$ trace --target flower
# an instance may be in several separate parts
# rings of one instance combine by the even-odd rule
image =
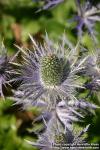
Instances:
[[[2,89],[3,86],[5,86],[5,88],[7,83],[8,85],[9,75],[9,71],[10,67],[9,60],[7,56],[7,51],[3,43],[2,44],[0,48],[0,95],[4,100],[4,95]]]
[[[20,73],[20,77],[14,80],[22,80],[22,82],[20,86],[17,91],[14,92],[14,100],[18,103],[24,103],[24,105],[36,105],[37,101],[42,100],[48,103],[48,107],[51,108],[51,107],[55,107],[59,100],[62,99],[67,99],[65,100],[72,99],[76,99],[75,96],[76,88],[82,88],[82,84],[78,82],[78,77],[76,74],[81,71],[80,70],[84,68],[84,63],[87,57],[81,60],[81,59],[77,60],[76,52],[76,48],[69,51],[66,46],[66,42],[64,38],[64,40],[62,40],[62,44],[55,44],[51,41],[49,39],[47,35],[46,37],[46,41],[44,45],[40,45],[35,42],[31,36],[30,37],[33,43],[34,50],[33,52],[29,50],[26,51],[21,48],[17,46],[19,49],[25,55],[23,56],[24,60],[23,63],[17,71]]]
[[[6,87],[7,89],[7,85],[10,85],[11,86],[10,82],[11,78],[11,75],[14,74],[15,74],[15,72],[12,66],[12,64],[15,62],[13,62],[18,54],[19,54],[19,51],[13,56],[10,58],[8,58],[7,54],[7,50],[4,45],[2,41],[2,43],[0,47],[0,95],[4,100],[5,98],[4,99],[3,89],[1,88]]]
[[[37,139],[37,142],[33,142],[26,140],[28,143],[42,150],[52,150],[56,148],[60,150],[64,148],[63,147],[67,149],[71,147],[73,143],[75,147],[76,146],[78,145],[76,144],[81,144],[86,143],[86,137],[83,135],[87,132],[90,125],[87,125],[84,129],[80,130],[79,131],[79,126],[78,128],[74,127],[74,130],[70,131],[69,129],[66,129],[66,132],[61,131],[61,126],[59,127],[54,117],[54,114],[48,123],[46,131],[43,133],[45,134],[39,135],[38,141]]]
[[[89,76],[90,78],[90,82],[86,83],[85,86],[86,88],[91,90],[92,91],[100,91],[100,57],[99,50],[94,52],[93,51],[93,55],[92,53],[88,58],[86,62],[86,66],[85,71],[86,76]]]
[[[46,10],[50,8],[52,8],[61,3],[65,1],[63,0],[42,0],[44,3],[43,7],[38,10],[38,12],[42,10]],[[32,0],[35,1],[37,0]],[[38,1],[39,1],[40,0],[38,0]]]
[[[88,29],[89,32],[95,40],[96,41],[95,35],[94,34],[93,27],[96,21],[100,21],[100,15],[99,17],[100,9],[96,8],[98,7],[92,6],[92,4],[88,1],[86,2],[82,5],[80,0],[76,0],[77,4],[78,11],[78,15],[73,19],[76,20],[78,23],[77,27],[78,33],[79,37],[80,36],[82,35],[82,31],[84,26]]]
[[[88,57],[88,58],[86,62],[86,70],[85,68],[86,75],[87,75],[94,79],[95,78],[100,77],[100,57],[99,50],[94,52]]]
[[[83,117],[81,113],[75,111],[78,109],[79,110],[80,108],[86,111],[88,108],[88,110],[92,108],[93,109],[97,108],[97,106],[88,102],[84,101],[85,100],[80,100],[75,102],[69,101],[69,106],[66,106],[66,104],[64,100],[60,101],[56,107],[56,109],[49,112],[45,112],[45,111],[39,117],[35,119],[33,123],[37,122],[35,121],[41,121],[39,120],[43,119],[45,126],[46,127],[44,133],[40,135],[38,132],[38,140],[35,142],[33,142],[26,140],[29,144],[33,145],[33,146],[43,150],[52,150],[55,148],[59,149],[60,150],[64,145],[64,150],[65,148],[67,149],[72,146],[73,143],[75,147],[77,144],[81,144],[86,143],[86,135],[85,133],[87,132],[90,125],[88,125],[83,129],[82,130],[79,126],[73,125],[73,121],[78,121],[80,117]],[[43,109],[45,110],[47,109]],[[37,133],[36,131],[35,133]],[[70,147],[67,147],[68,146]]]

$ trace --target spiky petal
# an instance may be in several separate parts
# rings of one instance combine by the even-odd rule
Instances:
[[[44,104],[44,108],[42,104],[42,111],[41,115],[34,120],[34,124],[35,123],[38,121],[43,121],[45,126],[44,127],[44,128],[48,126],[49,125],[48,122],[49,121],[51,120],[52,123],[50,124],[55,123],[53,124],[57,123],[57,129],[59,126],[59,131],[62,132],[62,128],[63,128],[63,132],[66,132],[66,129],[70,131],[72,131],[73,127],[73,123],[75,122],[82,121],[82,120],[84,117],[86,113],[91,112],[91,110],[95,110],[96,108],[100,108],[94,104],[88,102],[82,99],[81,100],[71,101],[67,102],[69,103],[67,105],[64,100],[60,101],[56,106],[56,109],[50,110],[47,109],[47,104]],[[41,130],[43,130],[42,128]]]
[[[46,10],[54,7],[63,2],[65,1],[63,0],[42,0],[44,3],[42,7],[42,8],[39,9],[38,12],[42,10]],[[35,1],[36,1],[36,0],[32,0]],[[38,0],[39,1],[41,0]]]

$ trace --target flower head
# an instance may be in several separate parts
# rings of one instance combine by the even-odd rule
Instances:
[[[86,67],[85,72],[87,77],[87,74],[90,78],[90,82],[88,84],[87,82],[85,86],[88,90],[89,89],[92,91],[100,91],[100,56],[99,51],[100,50],[96,51],[88,57],[88,58],[86,62]]]
[[[4,99],[4,97],[2,89],[3,85],[6,86],[7,82],[9,78],[9,72],[8,74],[10,67],[9,60],[7,56],[7,51],[3,43],[2,44],[0,48],[0,97],[1,95]]]
[[[93,55],[92,53],[88,58],[86,62],[86,67],[85,72],[86,70],[86,75],[90,76],[90,77],[94,78],[97,77],[95,78],[100,77],[100,56],[99,52],[100,54],[99,50],[94,52],[93,51]]]
[[[31,104],[36,104],[39,99],[48,102],[48,106],[52,105],[53,106],[54,106],[58,103],[59,99],[75,99],[75,95],[76,88],[82,88],[81,84],[77,82],[77,77],[79,76],[75,75],[83,68],[84,68],[84,62],[86,58],[77,61],[77,56],[73,53],[75,53],[76,49],[74,49],[70,51],[66,48],[66,43],[63,39],[61,46],[60,44],[55,44],[49,40],[47,36],[46,37],[46,42],[43,46],[36,43],[31,36],[30,36],[33,43],[34,49],[33,53],[31,50],[25,51],[23,49],[19,47],[19,48],[24,54],[24,60],[23,64],[20,69],[21,69],[20,74],[20,78],[22,81],[21,85],[15,93],[15,99],[18,103]]]
[[[76,0],[78,9],[78,14],[75,18],[75,20],[78,22],[77,29],[80,37],[82,35],[82,31],[84,26],[88,29],[89,33],[91,34],[94,39],[95,39],[93,28],[94,25],[96,21],[100,21],[100,15],[99,17],[100,11],[100,9],[96,8],[98,7],[92,6],[92,4],[88,1],[86,2],[82,5],[80,0]]]
[[[26,140],[28,143],[43,150],[52,150],[56,148],[60,150],[64,145],[64,148],[68,149],[67,144],[70,144],[69,146],[73,145],[71,144],[76,144],[74,145],[77,146],[77,144],[81,144],[86,143],[86,134],[84,134],[88,131],[89,125],[88,125],[83,129],[82,130],[79,126],[73,125],[73,121],[78,121],[79,119],[79,117],[83,117],[81,113],[75,111],[78,109],[79,110],[80,108],[84,110],[88,109],[88,110],[92,108],[93,109],[97,108],[97,106],[88,102],[87,102],[83,100],[80,100],[75,102],[69,101],[69,106],[66,106],[66,103],[63,101],[59,102],[55,110],[49,112],[45,112],[41,114],[42,115],[35,119],[34,122],[39,121],[40,121],[42,118],[46,127],[45,131],[41,136],[38,132],[38,138],[37,142],[31,142]]]
[[[76,147],[78,145],[76,144],[81,144],[86,143],[86,137],[85,135],[88,130],[89,126],[88,124],[84,129],[80,130],[78,126],[78,128],[74,127],[74,130],[71,131],[69,130],[67,128],[65,133],[60,131],[59,130],[58,125],[57,127],[57,122],[54,122],[54,117],[52,117],[48,123],[47,128],[43,135],[40,135],[37,141],[38,142],[31,142],[26,140],[28,143],[36,147],[37,147],[42,150],[51,150],[55,149],[55,148],[59,150],[63,149],[63,147],[67,149],[68,149],[68,143],[70,147],[71,146],[73,145],[71,144],[75,144]],[[53,124],[52,122],[53,120]]]

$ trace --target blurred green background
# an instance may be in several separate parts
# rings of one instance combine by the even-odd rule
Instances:
[[[30,40],[28,34],[30,33],[36,40],[41,41],[46,32],[48,33],[49,37],[55,40],[59,39],[60,36],[64,33],[65,33],[69,40],[74,44],[76,44],[78,39],[75,37],[77,37],[76,30],[75,31],[76,24],[75,22],[71,22],[70,19],[72,19],[73,15],[77,13],[77,9],[74,0],[67,0],[63,3],[52,9],[51,10],[43,11],[36,13],[39,7],[39,3],[35,3],[31,0],[0,0],[0,41],[4,40],[5,45],[8,50],[8,54],[10,55],[14,54],[17,50],[14,46],[14,44],[15,44],[26,47],[30,47]],[[4,101],[0,100],[0,150],[36,150],[26,143],[24,139],[33,140],[37,137],[28,129],[32,127],[32,123],[33,119],[37,116],[38,113],[37,110],[20,111],[18,107],[17,106],[13,106],[11,101],[7,99],[8,100]],[[84,125],[90,123],[91,123],[90,129],[88,133],[88,140],[91,142],[96,142],[96,143],[100,142],[100,111],[98,110],[97,109],[95,116],[91,115],[87,116],[85,120]],[[81,42],[85,48],[86,48],[90,51],[93,50],[94,46],[92,41],[90,37],[86,31],[84,34]],[[96,23],[95,27],[94,27],[97,33],[97,37],[98,41],[100,41],[100,23]],[[100,101],[100,92],[98,95],[94,94],[91,99],[91,101],[96,102],[94,103],[98,104],[98,98]],[[97,47],[100,46],[99,42],[98,43]]]

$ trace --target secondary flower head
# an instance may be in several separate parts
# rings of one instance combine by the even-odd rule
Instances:
[[[9,66],[9,61],[7,55],[7,51],[3,43],[2,44],[0,48],[0,96],[4,98],[3,92],[2,89],[3,85],[6,86],[7,82],[7,81],[9,78],[9,73],[7,71],[9,70],[10,64]]]
[[[80,83],[78,83],[76,74],[83,68],[84,68],[84,61],[87,59],[85,58],[81,60],[77,61],[77,56],[75,55],[76,49],[74,49],[70,51],[66,48],[66,41],[62,39],[62,44],[55,44],[48,39],[48,36],[46,36],[46,41],[44,45],[43,46],[36,43],[30,35],[30,37],[33,43],[34,50],[33,52],[29,50],[28,51],[24,51],[23,49],[19,47],[19,48],[24,54],[24,60],[23,64],[20,69],[21,69],[20,74],[20,78],[22,81],[21,85],[15,93],[15,99],[18,103],[31,104],[36,104],[36,102],[40,99],[44,101],[47,101],[49,106],[50,105],[54,106],[58,103],[58,99],[75,99],[75,95],[76,88],[78,88],[82,87]]]
[[[86,67],[85,72],[86,70],[86,75],[87,75],[93,78],[98,77],[100,77],[100,54],[99,50],[94,52],[88,57],[88,58],[86,62]]]
[[[71,131],[69,130],[67,128],[65,133],[60,130],[59,132],[59,127],[56,121],[54,123],[54,116],[53,116],[48,123],[46,130],[43,135],[40,135],[37,141],[38,142],[31,142],[26,140],[28,143],[42,150],[52,150],[56,149],[61,150],[62,148],[66,149],[64,148],[68,149],[69,146],[72,146],[72,144],[75,144],[75,147],[77,144],[81,144],[86,143],[86,137],[85,133],[88,131],[89,125],[88,125],[83,129],[82,130],[78,127],[79,128],[75,127],[74,126],[74,130]],[[53,124],[52,122],[53,120]]]
[[[38,131],[36,132],[35,130],[35,133],[38,133],[38,138],[37,142],[31,142],[26,140],[27,142],[35,147],[38,147],[39,149],[46,150],[52,150],[56,148],[60,150],[64,145],[64,148],[68,149],[68,143],[70,147],[71,145],[69,144],[75,144],[75,147],[77,144],[81,144],[86,143],[86,133],[89,127],[89,125],[86,126],[86,128],[82,129],[78,126],[79,127],[73,125],[73,121],[78,121],[78,118],[83,116],[82,115],[82,114],[78,112],[76,112],[76,110],[81,108],[82,109],[86,112],[87,108],[88,110],[92,108],[93,109],[97,108],[97,106],[88,102],[87,102],[83,100],[80,100],[75,102],[70,101],[68,106],[67,107],[65,101],[62,101],[58,103],[55,110],[49,112],[45,112],[40,115],[42,116],[40,116],[34,120],[34,124],[37,121],[41,121],[41,119],[44,121],[45,127],[46,125],[45,132],[41,135],[40,136]],[[46,110],[45,108],[44,110]],[[34,132],[34,130],[32,131]]]
[[[100,11],[100,9],[94,6],[92,6],[92,4],[88,1],[86,2],[82,5],[80,0],[76,0],[78,9],[78,14],[75,18],[75,20],[78,22],[77,29],[80,37],[82,35],[82,31],[84,26],[88,29],[89,33],[91,34],[94,39],[95,39],[93,28],[94,24],[96,21],[100,21],[100,15],[99,17]]]
[[[86,70],[85,68],[86,77],[88,75],[90,78],[90,82],[85,85],[85,87],[93,91],[100,91],[100,54],[99,50],[97,51],[96,51],[88,57],[87,61],[86,62]]]

